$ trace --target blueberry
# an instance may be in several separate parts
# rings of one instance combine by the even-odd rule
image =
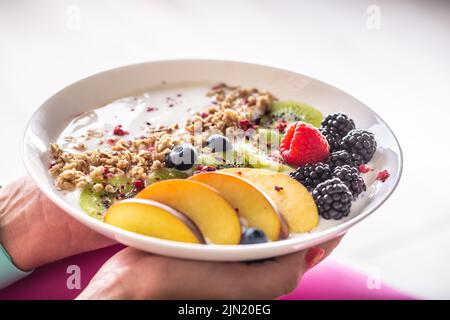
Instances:
[[[240,244],[253,244],[269,242],[264,232],[260,229],[252,228],[247,228],[242,235],[241,239]]]
[[[228,150],[232,148],[232,145],[228,138],[224,136],[219,134],[215,134],[208,138],[207,143],[207,144],[210,148],[212,152],[223,152]]]
[[[166,166],[169,168],[174,168],[180,170],[186,170],[190,169],[194,165],[197,160],[197,152],[193,146],[189,144],[182,144],[173,148],[171,152],[166,156]]]

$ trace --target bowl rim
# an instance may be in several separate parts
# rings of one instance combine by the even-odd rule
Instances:
[[[158,245],[190,251],[233,251],[238,250],[242,252],[269,249],[280,249],[286,247],[297,246],[307,247],[316,245],[343,234],[350,228],[364,219],[381,207],[392,195],[402,178],[404,157],[402,148],[396,135],[384,119],[364,102],[343,90],[306,74],[274,66],[235,60],[209,59],[163,59],[161,60],[154,60],[124,65],[101,71],[80,79],[58,90],[39,105],[29,118],[22,137],[22,160],[27,171],[42,192],[53,202],[68,214],[85,225],[92,229],[92,225],[99,229],[108,229],[117,235],[133,238],[138,241],[151,242]],[[307,78],[313,81],[344,93],[365,106],[384,124],[392,136],[399,151],[397,163],[399,170],[392,187],[382,199],[371,210],[363,209],[361,213],[347,221],[320,231],[306,234],[301,238],[290,238],[282,240],[258,244],[239,245],[205,244],[192,244],[156,238],[136,233],[107,224],[88,215],[63,200],[57,196],[57,190],[50,188],[38,179],[29,160],[26,139],[30,132],[32,124],[35,120],[37,115],[45,104],[63,91],[77,85],[81,82],[113,72],[128,68],[138,68],[145,65],[163,63],[208,63],[246,65],[284,73]]]

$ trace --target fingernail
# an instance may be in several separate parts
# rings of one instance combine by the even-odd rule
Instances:
[[[307,270],[311,269],[321,261],[325,253],[324,249],[317,247],[312,247],[314,248],[310,248],[305,255],[305,260],[307,268]]]

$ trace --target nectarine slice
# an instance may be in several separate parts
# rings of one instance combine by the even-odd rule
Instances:
[[[207,241],[216,244],[240,244],[241,228],[239,217],[231,205],[213,188],[205,184],[195,181],[179,179],[171,179],[162,181],[152,184],[144,189],[136,196],[137,198],[154,200],[167,205],[183,213],[191,219],[198,227]]]
[[[162,239],[191,243],[203,243],[205,242],[201,233],[195,224],[187,217],[183,214],[163,204],[151,200],[135,199],[127,199],[113,204],[107,211],[103,221],[107,223],[129,231]]]
[[[276,204],[258,187],[254,184],[237,176],[231,174],[216,172],[205,172],[190,177],[189,180],[197,181],[208,185],[217,190],[226,201],[233,206],[241,218],[245,219],[248,227],[252,227],[262,229],[268,238],[272,241],[282,239],[287,237],[289,233],[288,227],[283,217],[278,211]]]
[[[279,210],[286,220],[289,226],[290,233],[300,233],[309,232],[317,226],[319,219],[317,207],[311,195],[303,185],[294,179],[285,174],[263,169],[239,168],[222,169],[220,172],[234,174],[242,178],[247,179],[261,188],[277,205]]]

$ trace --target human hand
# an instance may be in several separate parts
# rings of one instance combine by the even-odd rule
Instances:
[[[28,177],[24,177],[0,189],[0,242],[9,253],[17,267],[23,270],[29,270],[50,262],[83,252],[90,251],[113,244],[112,240],[108,239],[79,223],[49,200]]]
[[[296,253],[263,261],[249,262],[211,262],[176,259],[145,253],[132,248],[124,249],[108,260],[95,275],[78,299],[273,299],[290,292],[295,289],[303,274],[331,253],[338,244],[341,238],[337,238],[314,248]]]

